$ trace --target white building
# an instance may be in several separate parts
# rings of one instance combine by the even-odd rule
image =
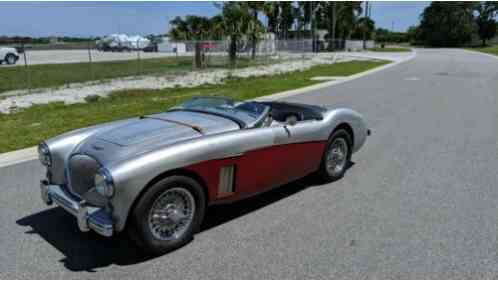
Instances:
[[[158,52],[165,52],[182,53],[186,53],[186,44],[184,43],[175,42],[171,42],[169,38],[167,37],[163,37],[160,43],[157,44],[158,50]]]

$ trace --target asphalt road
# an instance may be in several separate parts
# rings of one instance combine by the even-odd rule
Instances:
[[[292,97],[291,100],[320,104],[352,107],[365,115],[373,132],[363,149],[353,156],[354,163],[342,180],[324,185],[316,185],[312,178],[293,183],[261,196],[231,205],[211,208],[202,232],[196,235],[194,241],[172,253],[156,258],[146,258],[124,237],[105,239],[91,233],[78,233],[75,219],[60,209],[44,206],[39,198],[38,180],[43,172],[35,160],[0,170],[1,195],[0,200],[0,278],[243,278],[401,278],[405,279],[446,278],[498,278],[498,185],[498,59],[457,50],[418,50],[417,58],[386,70],[327,89]]]

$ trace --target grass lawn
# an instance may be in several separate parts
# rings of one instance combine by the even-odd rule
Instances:
[[[372,48],[368,49],[368,51],[379,52],[410,52],[411,50],[410,48],[396,47],[387,47],[383,48],[377,47],[376,48]]]
[[[477,51],[490,54],[497,56],[498,56],[498,45],[493,46],[483,47],[467,48],[468,50]]]
[[[353,61],[328,65],[320,65],[307,70],[271,76],[237,79],[231,78],[221,85],[205,85],[193,88],[183,88],[156,90],[127,90],[113,93],[107,98],[103,98],[93,102],[68,105],[61,103],[53,103],[45,105],[36,105],[13,114],[0,114],[0,153],[23,148],[38,144],[42,140],[49,138],[70,130],[119,119],[165,111],[169,108],[193,96],[204,95],[220,95],[239,100],[249,99],[320,83],[309,78],[319,76],[346,76],[365,71],[388,63],[388,61]]]
[[[192,71],[192,57],[169,57],[167,58],[159,58],[143,59],[139,62],[135,60],[100,62],[90,64],[86,63],[54,64],[33,65],[29,66],[29,74],[26,70],[24,66],[6,67],[0,67],[0,93],[12,90],[28,88],[28,76],[32,89],[64,86],[69,83],[78,83],[92,81],[98,81],[115,78],[140,75],[161,74],[180,74],[185,72]],[[211,68],[222,67],[227,67],[228,60],[223,57],[209,57],[207,62]],[[238,58],[236,67],[240,68],[269,62],[262,58],[254,61],[244,58]]]
[[[62,86],[68,83],[74,83],[92,81],[97,81],[107,79],[145,74],[190,71],[192,67],[192,59],[188,57],[180,57],[178,58],[165,58],[143,59],[140,64],[135,60],[100,62],[91,64],[87,63],[53,64],[33,65],[29,66],[29,72],[31,88],[42,88]],[[14,67],[4,67],[0,68],[0,93],[11,90],[28,88],[28,74],[24,66],[18,66]]]

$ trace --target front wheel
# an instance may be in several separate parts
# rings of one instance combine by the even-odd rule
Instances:
[[[343,177],[348,167],[351,158],[352,152],[352,139],[349,133],[345,130],[339,129],[332,134],[328,141],[327,146],[324,153],[322,157],[322,161],[318,172],[319,176],[325,181],[334,181],[339,179]]]
[[[168,252],[180,247],[188,242],[192,239],[193,235],[199,228],[204,216],[205,210],[205,195],[203,189],[197,182],[190,178],[182,176],[171,176],[160,181],[150,187],[137,203],[132,214],[129,229],[129,234],[134,241],[147,252],[151,254],[160,254]]]

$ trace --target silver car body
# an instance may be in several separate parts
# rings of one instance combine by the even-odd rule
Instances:
[[[323,119],[305,120],[292,125],[281,123],[241,129],[235,122],[219,116],[185,111],[171,111],[154,115],[149,118],[135,118],[103,124],[73,131],[45,141],[51,156],[51,165],[47,169],[47,177],[42,184],[42,195],[47,203],[51,203],[56,196],[56,203],[77,216],[81,231],[85,231],[91,228],[104,235],[109,236],[124,229],[129,214],[135,202],[148,186],[166,175],[174,173],[185,173],[192,176],[205,186],[209,204],[238,200],[275,186],[266,186],[245,191],[222,194],[222,180],[221,169],[209,170],[211,160],[217,163],[236,163],[248,153],[287,145],[313,143],[325,144],[333,131],[340,126],[349,129],[353,136],[353,152],[358,151],[364,143],[369,132],[361,115],[351,109],[340,109],[323,109]],[[104,199],[93,190],[81,190],[80,186],[90,185],[97,168],[105,168],[112,177],[115,188],[115,194],[112,198]],[[293,172],[277,182],[281,184],[294,180],[318,169],[321,158],[315,157],[314,162],[303,172]],[[203,129],[202,134],[189,127],[161,120],[163,118],[196,124]],[[200,164],[208,172],[204,174],[195,173]],[[289,150],[281,155],[292,154],[294,149],[289,146]],[[100,216],[107,216],[98,227]],[[96,218],[88,219],[93,214],[98,214]],[[215,182],[217,186],[209,186],[211,182]],[[243,169],[258,169],[257,166]],[[292,163],[299,167],[300,163]]]

